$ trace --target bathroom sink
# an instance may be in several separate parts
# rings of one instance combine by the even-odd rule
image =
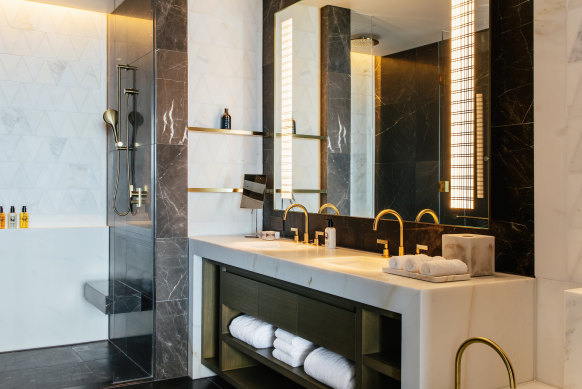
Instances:
[[[314,260],[325,263],[326,264],[333,268],[337,268],[350,271],[369,272],[382,272],[382,267],[387,265],[387,261],[385,260],[362,256],[351,256],[349,257],[324,257],[314,258]]]

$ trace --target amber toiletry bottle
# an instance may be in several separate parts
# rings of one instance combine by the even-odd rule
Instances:
[[[28,228],[29,226],[29,219],[26,206],[24,206],[22,207],[22,211],[20,214],[20,228]]]
[[[5,229],[5,214],[1,205],[0,208],[0,229]]]

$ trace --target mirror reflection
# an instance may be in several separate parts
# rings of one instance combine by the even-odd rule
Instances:
[[[488,227],[489,141],[489,1],[477,1],[471,18],[455,18],[455,7],[464,7],[462,0],[434,1],[359,0],[303,0],[277,13],[275,17],[275,133],[274,150],[275,208],[284,210],[290,203],[302,203],[310,213],[317,213],[322,204],[333,203],[342,215],[372,218],[384,208],[395,209],[405,220],[414,221],[422,210],[432,210],[442,224]],[[433,218],[425,212],[421,222],[433,222]]]

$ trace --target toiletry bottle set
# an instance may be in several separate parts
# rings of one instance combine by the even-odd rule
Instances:
[[[221,129],[231,129],[231,116],[229,115],[228,108],[225,108],[225,111],[221,119]]]
[[[10,207],[10,212],[6,216],[2,206],[0,206],[0,229],[17,229],[18,227],[22,229],[25,228],[29,228],[29,219],[27,210],[26,206],[22,206],[22,211],[19,216],[20,221],[18,226],[18,216],[16,213],[14,205]]]

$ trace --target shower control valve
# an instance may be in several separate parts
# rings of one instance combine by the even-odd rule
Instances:
[[[144,188],[137,188],[135,191],[133,185],[130,185],[131,204],[136,204],[137,208],[141,208],[145,203],[145,198],[147,198],[147,186],[144,186]]]

